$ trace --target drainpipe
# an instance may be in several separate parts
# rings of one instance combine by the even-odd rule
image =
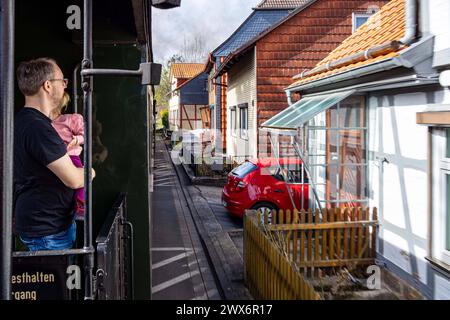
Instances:
[[[415,39],[417,30],[417,18],[416,14],[417,8],[417,1],[415,0],[405,0],[405,34],[403,38],[399,40],[402,44],[407,45],[411,44],[414,39]]]
[[[286,92],[288,102],[288,106],[291,106],[292,104],[292,92],[293,91],[289,90],[284,91]]]
[[[450,70],[444,70],[446,71],[442,71],[439,78],[440,85],[444,88],[444,96],[442,104],[449,104],[450,106]]]

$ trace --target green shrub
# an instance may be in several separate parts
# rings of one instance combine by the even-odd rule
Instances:
[[[169,113],[168,109],[165,109],[161,111],[161,117],[163,126],[167,129],[169,129]]]

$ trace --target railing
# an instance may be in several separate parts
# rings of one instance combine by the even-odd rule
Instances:
[[[97,299],[102,300],[116,300],[133,299],[133,229],[131,224],[126,219],[126,196],[121,194],[111,210],[96,240],[97,252],[97,269],[96,273],[97,285]]]
[[[262,214],[254,211],[247,211],[244,221],[245,273],[250,291],[257,297],[263,299],[309,299],[324,298],[316,290],[317,279],[322,279],[330,275],[334,276],[343,270],[348,273],[361,267],[375,264],[377,227],[377,209],[373,209],[371,217],[369,209],[355,208],[338,209],[308,210],[310,211],[282,211]]]

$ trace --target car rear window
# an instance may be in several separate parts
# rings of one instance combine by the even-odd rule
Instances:
[[[239,166],[232,171],[231,173],[235,176],[240,177],[238,178],[243,178],[247,175],[253,171],[257,169],[257,166],[250,162],[245,162]]]

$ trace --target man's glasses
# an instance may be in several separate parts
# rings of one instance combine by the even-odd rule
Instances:
[[[63,81],[63,85],[66,89],[67,88],[68,82],[69,80],[66,78],[62,79],[48,79],[48,81]]]

